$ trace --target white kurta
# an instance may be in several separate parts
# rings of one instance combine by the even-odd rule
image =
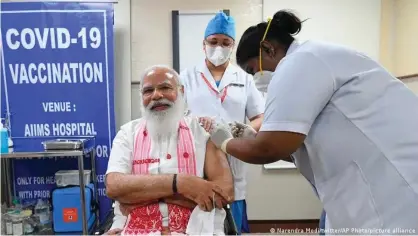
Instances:
[[[132,155],[135,138],[139,129],[139,125],[143,118],[134,120],[122,126],[120,130],[117,134],[114,140],[108,164],[108,168],[106,174],[113,172],[123,173],[128,174],[132,174]],[[157,158],[161,161],[150,164],[148,169],[150,174],[173,174],[178,173],[177,152],[177,136],[166,139],[161,139],[158,141],[152,141],[150,156]],[[204,166],[206,150],[206,145],[210,135],[203,129],[199,123],[197,118],[190,117],[186,117],[185,120],[189,128],[190,128],[195,147],[196,167],[196,175],[203,178],[204,174]],[[112,228],[123,227],[127,219],[128,218],[122,215],[119,208],[119,204],[115,204],[114,212],[115,216],[114,222]],[[166,203],[159,203],[161,212],[163,217],[163,226],[168,226],[168,208]],[[171,159],[166,159],[168,153],[171,155]]]
[[[185,89],[185,95],[188,107],[192,115],[203,117],[213,117],[218,119],[222,119],[227,122],[237,121],[245,124],[247,120],[263,113],[265,107],[265,103],[261,94],[255,86],[252,76],[242,70],[235,65],[229,64],[221,80],[219,87],[217,87],[213,78],[204,61],[201,64],[181,72],[180,77]],[[245,199],[246,187],[247,164],[235,158],[228,156],[229,161],[234,179],[235,200],[240,200]],[[211,88],[215,89],[222,95],[226,87],[227,89],[227,94],[223,103],[220,98],[214,93]],[[205,77],[209,82],[211,86],[210,88],[200,74],[203,73]]]
[[[325,209],[327,217],[333,228],[382,229],[391,230],[395,228],[412,229],[418,234],[418,97],[400,81],[389,74],[381,65],[359,52],[337,45],[313,41],[308,41],[302,44],[295,42],[290,46],[286,56],[278,65],[268,89],[266,110],[261,131],[285,131],[301,133],[307,135],[303,145],[294,154],[296,164],[303,175],[315,185]],[[380,234],[396,233],[384,231]],[[348,232],[353,234],[365,232]]]

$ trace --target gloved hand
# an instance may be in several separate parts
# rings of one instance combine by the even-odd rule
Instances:
[[[254,129],[250,126],[249,125],[234,121],[234,122],[229,123],[229,125],[231,128],[231,132],[234,138],[248,138],[255,137],[257,133]]]
[[[230,141],[228,140],[233,139],[233,135],[231,133],[230,126],[224,122],[217,122],[213,121],[212,124],[212,128],[209,133],[210,133],[212,142],[219,148],[223,151],[225,152],[227,151],[223,149],[227,148],[222,146],[226,146],[226,141]]]

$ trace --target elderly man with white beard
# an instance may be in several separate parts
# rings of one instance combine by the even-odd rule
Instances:
[[[163,66],[153,66],[145,71],[141,83],[143,117],[123,125],[114,140],[108,164],[106,176],[106,188],[108,197],[116,201],[115,212],[116,216],[113,228],[109,233],[136,234],[185,234],[190,216],[196,205],[203,211],[211,211],[215,206],[223,211],[222,207],[233,200],[234,195],[232,175],[225,154],[217,148],[212,142],[209,135],[201,126],[198,118],[184,116],[186,107],[183,87],[179,84],[179,74],[170,68]],[[217,227],[223,230],[223,222]]]

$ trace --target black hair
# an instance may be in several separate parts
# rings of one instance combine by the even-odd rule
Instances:
[[[294,35],[298,34],[301,30],[302,25],[302,21],[293,13],[287,10],[280,10],[274,14],[274,16],[271,21],[265,40],[274,41],[278,42],[286,51],[294,40]],[[236,53],[236,58],[238,65],[242,66],[242,65],[252,58],[259,56],[260,43],[265,33],[267,28],[268,22],[263,22],[253,26],[249,27],[244,33],[241,38],[238,45]]]

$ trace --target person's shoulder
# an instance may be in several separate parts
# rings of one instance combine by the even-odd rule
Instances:
[[[320,53],[321,49],[327,49],[331,48],[338,47],[338,44],[335,44],[335,43],[318,40],[308,40],[298,44],[300,45],[298,47],[295,51],[298,52],[311,52],[311,53],[319,51]]]
[[[128,133],[130,132],[134,132],[139,126],[141,124],[146,121],[145,120],[142,116],[141,118],[130,121],[124,124],[120,127],[120,130]]]
[[[322,41],[318,40],[309,40],[304,42],[300,45],[296,51],[295,55],[306,54],[311,54],[315,56],[316,58],[321,59],[325,61],[332,60],[334,60],[336,56],[340,57],[344,55],[355,54],[361,54],[361,53],[347,46],[331,42]]]
[[[306,65],[311,63],[315,61],[325,61],[326,54],[323,52],[330,49],[327,45],[328,44],[321,41],[310,40],[300,43],[296,49],[290,53],[289,53],[282,59],[278,65],[278,67],[283,69],[289,67],[293,69],[298,68],[303,69]]]

